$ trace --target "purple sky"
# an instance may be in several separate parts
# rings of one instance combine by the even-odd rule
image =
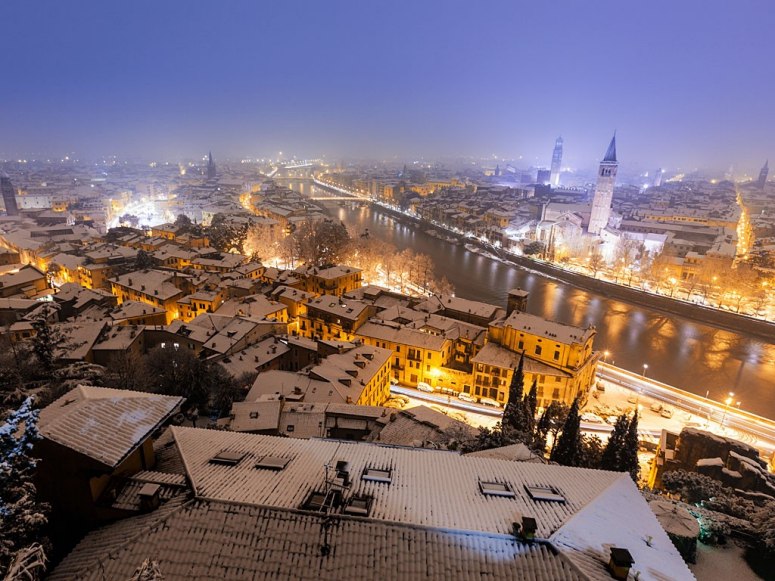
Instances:
[[[172,158],[201,155],[211,148],[217,157],[274,155],[388,157],[471,155],[523,156],[524,162],[548,164],[555,136],[564,136],[568,164],[585,165],[600,159],[613,131],[617,130],[620,158],[648,169],[656,166],[758,169],[766,157],[775,158],[774,5],[771,0],[695,0],[634,2],[627,0],[441,1],[259,1],[141,0],[121,1],[6,0],[2,1],[0,133],[0,156],[75,153],[82,156],[114,154]]]

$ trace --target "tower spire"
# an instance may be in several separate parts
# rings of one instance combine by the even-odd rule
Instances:
[[[616,131],[615,131],[610,143],[608,147],[605,155],[603,161],[608,162],[617,162],[616,153]]]

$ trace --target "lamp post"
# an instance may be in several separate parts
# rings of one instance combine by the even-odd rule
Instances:
[[[646,377],[646,373],[648,368],[648,364],[646,363],[644,363],[643,366],[643,371],[642,376],[645,377]]]
[[[725,407],[724,412],[721,419],[720,426],[723,429],[726,416],[728,412],[730,404],[733,402],[734,392],[729,392],[728,396],[725,400]]]
[[[607,350],[606,349],[603,353],[603,359],[607,364],[607,359],[610,354],[611,353]]]

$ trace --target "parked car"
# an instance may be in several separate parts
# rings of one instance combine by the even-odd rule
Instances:
[[[391,377],[390,380],[390,384],[393,385],[398,385],[399,383],[399,382],[395,377]]]
[[[496,407],[500,407],[500,405],[496,400],[489,398],[483,397],[479,399],[479,403],[483,404],[484,405]]]
[[[638,396],[634,395],[632,395],[627,398],[627,402],[635,404],[638,403]]]
[[[605,418],[607,423],[611,425],[614,425],[618,419],[618,416],[614,415],[610,415]]]
[[[661,403],[657,402],[650,406],[650,409],[654,412],[658,413],[662,411],[663,407]]]
[[[605,387],[603,383],[599,381],[596,384],[596,390],[598,391],[605,392]]]
[[[673,410],[665,407],[661,411],[660,415],[664,418],[671,419],[674,413],[674,411]]]
[[[434,388],[427,383],[425,382],[419,382],[417,386],[417,389],[421,391],[426,392],[432,393],[435,391]]]
[[[457,397],[461,400],[466,402],[473,403],[475,402],[475,398],[474,398],[469,394],[464,392],[460,392]]]
[[[580,419],[585,422],[592,423],[604,423],[602,418],[596,414],[589,412],[585,412],[587,413],[582,414]]]

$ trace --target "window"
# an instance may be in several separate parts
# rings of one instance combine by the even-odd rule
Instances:
[[[225,450],[220,452],[210,459],[209,463],[233,466],[239,463],[247,454],[244,452]]]
[[[554,353],[554,357],[553,355],[554,360],[559,360],[560,355],[560,351],[556,350]]]
[[[255,463],[255,468],[277,471],[283,470],[291,460],[286,458],[271,456],[263,456]]]
[[[342,512],[345,514],[360,516],[368,516],[369,514],[372,503],[372,498],[367,496],[354,496],[349,501],[344,508]]]
[[[388,469],[367,468],[363,473],[362,480],[366,481],[382,483],[388,483],[388,484],[392,482],[392,470]]]
[[[259,415],[259,413],[255,411],[251,411],[249,414],[249,418],[252,419],[258,419]]]
[[[518,348],[519,350],[523,350],[524,348],[524,341],[520,340],[518,343]]]
[[[515,498],[515,493],[507,484],[494,482],[480,482],[479,484],[481,493],[487,496],[496,496],[510,498]]]
[[[554,487],[535,485],[533,486],[525,485],[525,489],[534,501],[548,501],[565,503],[566,499]]]
[[[312,491],[305,500],[301,507],[304,510],[316,511],[319,512],[331,507],[337,507],[341,505],[341,492],[337,490],[331,490],[328,495],[320,491]]]
[[[286,427],[286,431],[290,433],[290,432],[294,432],[295,428],[296,427],[292,424],[290,424]]]
[[[542,347],[540,345],[536,345],[535,350],[535,354],[537,355],[541,355],[542,351]]]

